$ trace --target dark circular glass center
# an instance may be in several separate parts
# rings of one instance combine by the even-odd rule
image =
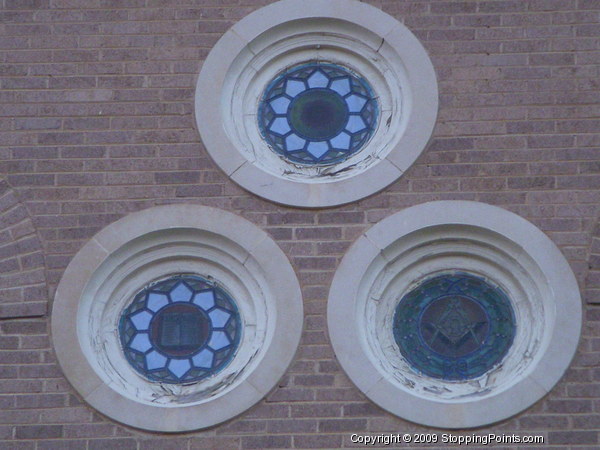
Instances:
[[[209,319],[204,311],[195,305],[182,303],[174,303],[158,311],[150,323],[149,334],[151,343],[164,354],[168,356],[178,357],[191,355],[195,353],[206,344],[209,337],[210,327]]]
[[[327,89],[310,89],[297,96],[291,103],[288,117],[292,128],[303,138],[315,140],[327,140],[332,138],[339,134],[344,128],[348,119],[348,109],[342,97],[334,91]]]
[[[503,290],[486,279],[466,273],[459,272],[449,274],[437,275],[423,281],[402,297],[396,307],[393,322],[393,335],[401,354],[414,369],[430,377],[447,380],[464,380],[476,378],[483,375],[501,362],[511,347],[516,331],[514,314],[510,300]]]

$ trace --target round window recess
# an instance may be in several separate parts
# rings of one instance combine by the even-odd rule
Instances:
[[[52,314],[52,336],[57,357],[66,377],[87,403],[106,416],[133,427],[162,432],[180,432],[208,427],[225,421],[243,412],[261,399],[274,387],[293,359],[299,342],[303,319],[301,292],[296,276],[284,253],[267,234],[246,220],[225,211],[197,205],[173,205],[153,208],[129,215],[103,229],[78,252],[66,269],[57,288]]]
[[[427,145],[435,124],[438,106],[437,83],[433,66],[424,48],[410,31],[398,21],[375,7],[353,0],[283,0],[256,11],[237,23],[217,42],[204,63],[197,82],[195,108],[197,125],[206,148],[213,159],[230,178],[244,188],[264,198],[281,204],[304,207],[327,207],[355,201],[375,193],[397,180],[414,162]]]
[[[580,295],[574,274],[560,251],[543,232],[521,217],[500,208],[475,202],[441,201],[410,207],[383,220],[375,225],[356,241],[342,260],[333,280],[328,300],[328,324],[331,341],[340,364],[357,387],[376,404],[401,418],[429,426],[447,428],[463,428],[483,426],[508,418],[524,410],[547,394],[563,375],[574,355],[579,341],[582,316]]]

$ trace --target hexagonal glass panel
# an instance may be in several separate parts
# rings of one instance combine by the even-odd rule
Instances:
[[[338,65],[316,62],[312,62],[291,68],[280,74],[268,85],[260,102],[258,113],[258,123],[262,136],[273,150],[291,162],[312,165],[323,165],[341,162],[361,150],[371,137],[377,126],[378,112],[378,103],[372,88],[366,80],[348,69]]]
[[[466,273],[436,275],[424,281],[403,296],[396,308],[393,325],[394,338],[401,353],[412,366],[416,370],[434,378],[449,380],[462,380],[475,378],[484,374],[499,364],[507,353],[513,341],[516,329],[514,312],[507,294],[499,287],[494,285],[488,280]]]
[[[132,302],[122,313],[119,325],[119,335],[123,351],[128,361],[136,371],[151,381],[175,384],[196,382],[215,374],[224,368],[232,360],[239,345],[242,330],[240,314],[234,300],[221,288],[212,282],[195,275],[177,275],[150,285],[136,294]]]

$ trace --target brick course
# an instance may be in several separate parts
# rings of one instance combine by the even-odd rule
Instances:
[[[231,182],[211,161],[199,138],[193,119],[195,79],[204,59],[216,41],[234,23],[270,0],[0,0],[0,207],[0,445],[9,448],[133,448],[315,448],[351,446],[350,433],[436,432],[391,416],[367,400],[351,384],[335,360],[326,331],[326,300],[333,273],[350,244],[369,226],[403,208],[430,200],[459,199],[483,201],[514,211],[540,227],[562,250],[576,273],[586,308],[580,350],[568,373],[550,394],[524,413],[474,433],[539,434],[545,436],[545,446],[590,448],[599,445],[600,411],[600,312],[600,175],[598,103],[600,0],[368,1],[404,22],[421,40],[433,60],[440,86],[440,112],[430,147],[398,182],[372,197],[342,207],[309,211],[275,205],[253,196]],[[48,335],[48,301],[72,256],[101,228],[132,211],[178,201],[221,207],[247,218],[271,234],[291,260],[302,286],[305,303],[305,332],[294,364],[272,393],[245,414],[213,429],[176,437],[146,433],[117,424],[91,410],[70,387],[56,364]]]

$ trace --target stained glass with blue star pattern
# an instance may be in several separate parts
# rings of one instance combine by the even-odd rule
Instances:
[[[341,162],[361,150],[371,137],[377,126],[378,104],[376,97],[369,83],[362,77],[341,66],[322,62],[313,62],[290,68],[276,77],[266,89],[259,105],[258,122],[262,136],[274,151],[291,162],[312,165],[323,165]]]
[[[238,349],[242,330],[240,314],[233,298],[222,288],[207,279],[194,275],[177,275],[150,285],[136,294],[132,302],[123,312],[120,319],[119,330],[121,345],[127,360],[135,370],[150,381],[177,384],[196,382],[216,374],[229,364]]]

